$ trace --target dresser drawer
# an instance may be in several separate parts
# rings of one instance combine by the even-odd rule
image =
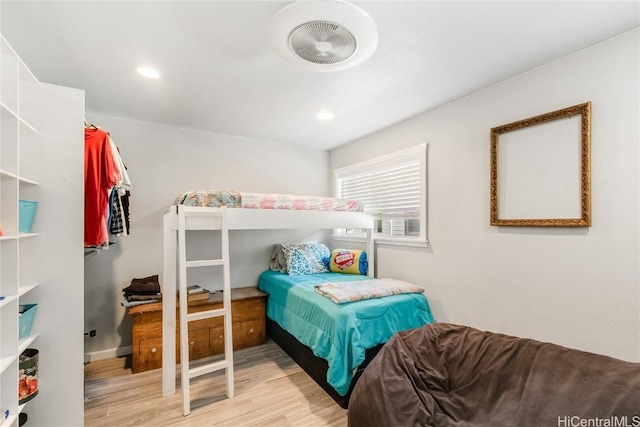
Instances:
[[[266,320],[253,320],[242,322],[233,322],[232,326],[233,340],[233,349],[238,350],[258,345],[264,344],[266,340],[266,333],[265,326]],[[221,325],[209,328],[209,348],[212,354],[224,353],[224,327]]]
[[[243,322],[256,319],[263,319],[266,315],[265,300],[261,298],[254,299],[246,299],[232,304],[232,322]]]
[[[234,350],[237,350],[254,346],[264,344],[266,340],[266,319],[258,319],[250,321],[234,323],[233,326],[233,334]]]
[[[162,367],[162,354],[163,350],[162,343],[162,337],[153,337],[139,340],[137,355],[137,363],[133,363],[132,371],[135,373]],[[192,360],[208,356],[209,355],[208,342],[208,331],[203,329],[189,331],[189,359]],[[177,335],[176,361],[180,362],[180,344],[179,335]]]
[[[254,287],[232,289],[231,296],[232,303],[231,308],[232,312],[233,346],[235,350],[262,344],[266,341],[266,310],[265,306],[266,294]],[[132,369],[134,373],[160,368],[162,364],[162,303],[158,303],[145,306],[130,307],[129,312],[133,317],[133,358]],[[220,317],[189,322],[190,360],[206,357],[224,352],[224,334],[223,321]],[[189,312],[195,312],[222,308],[222,292],[211,295],[210,301],[200,301],[189,304]],[[176,342],[178,349],[176,358],[179,363],[179,317],[176,309]]]

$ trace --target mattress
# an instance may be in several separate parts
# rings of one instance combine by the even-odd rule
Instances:
[[[226,206],[232,208],[271,209],[304,210],[331,211],[340,211],[363,212],[363,205],[356,200],[315,196],[306,196],[285,194],[240,192],[228,190],[206,190],[196,189],[181,193],[174,199],[174,205],[181,205],[201,207],[215,207]]]
[[[259,278],[258,288],[267,293],[267,316],[298,339],[301,343],[311,348],[315,355],[326,360],[328,364],[327,381],[341,396],[347,394],[354,370],[365,360],[365,351],[389,340],[396,332],[416,328],[434,321],[427,299],[423,294],[403,294],[343,304],[338,304],[314,291],[314,285],[330,282],[340,282],[370,279],[366,276],[338,273],[323,273],[304,275],[289,275],[275,271],[264,271]]]

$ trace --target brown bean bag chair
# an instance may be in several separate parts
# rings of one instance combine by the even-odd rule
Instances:
[[[442,323],[436,323],[416,329],[399,333],[389,340],[365,370],[355,386],[349,401],[348,421],[351,427],[457,426],[520,427],[598,425],[640,426],[640,364],[542,342],[482,331],[468,327]],[[599,418],[601,424],[579,424],[591,422]]]

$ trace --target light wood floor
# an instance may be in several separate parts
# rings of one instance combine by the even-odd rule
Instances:
[[[274,343],[269,340],[264,345],[234,352],[235,382],[235,396],[231,399],[226,398],[224,370],[191,380],[191,414],[185,418],[182,414],[182,404],[179,381],[176,394],[163,398],[161,388],[162,374],[161,369],[134,374],[130,371],[130,358],[126,357],[91,362],[85,365],[85,427],[164,426],[198,427],[203,426],[231,426],[235,427],[252,426],[326,426],[347,427],[347,412],[336,403],[296,364]]]

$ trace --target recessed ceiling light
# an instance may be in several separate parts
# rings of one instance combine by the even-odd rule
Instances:
[[[137,73],[144,77],[149,78],[155,79],[160,77],[160,74],[156,69],[148,67],[141,66],[136,68]]]
[[[321,120],[329,120],[333,119],[334,115],[332,112],[328,111],[322,111],[317,114],[317,118]]]

